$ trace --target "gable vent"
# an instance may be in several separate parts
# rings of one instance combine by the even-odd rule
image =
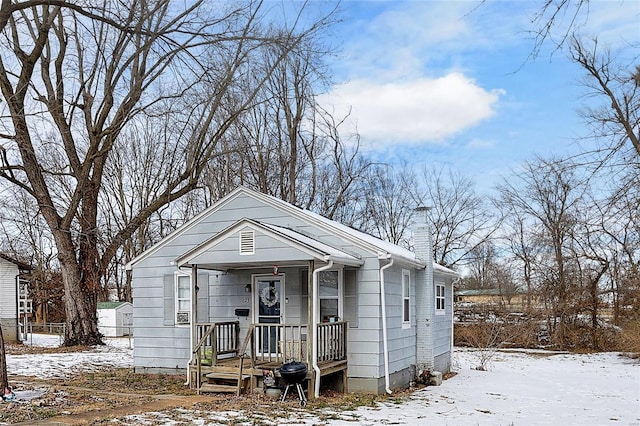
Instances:
[[[251,255],[255,253],[255,236],[254,231],[240,231],[240,255]]]

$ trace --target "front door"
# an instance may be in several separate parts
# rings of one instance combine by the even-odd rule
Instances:
[[[283,287],[284,276],[259,276],[255,277],[255,303],[256,323],[261,325],[259,334],[257,332],[257,345],[258,351],[262,354],[278,354],[278,349],[277,345],[279,340],[280,330],[279,325],[283,319]]]

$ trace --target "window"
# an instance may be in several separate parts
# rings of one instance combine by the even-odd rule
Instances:
[[[341,287],[340,287],[338,271],[324,271],[319,273],[319,293],[320,315],[320,322],[331,322],[338,321],[341,315],[340,296]]]
[[[445,286],[444,284],[436,283],[435,306],[435,310],[436,314],[440,314],[441,315],[445,314]]]
[[[190,319],[189,317],[191,308],[191,281],[189,275],[180,274],[176,274],[176,324],[190,324]]]
[[[402,283],[403,307],[402,311],[403,319],[403,326],[407,326],[410,325],[410,274],[408,270],[403,270],[402,275]]]

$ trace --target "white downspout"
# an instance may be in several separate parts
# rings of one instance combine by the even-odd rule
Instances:
[[[26,304],[25,307],[25,314],[22,319],[25,321],[25,325],[24,330],[25,331],[24,336],[20,333],[20,284],[19,275],[15,277],[15,292],[16,290],[15,297],[16,316],[17,320],[16,329],[17,342],[23,342],[26,338],[26,316],[27,318],[26,311]]]
[[[196,270],[195,277],[195,281],[193,285],[190,285],[190,294],[191,300],[189,317],[190,319],[190,355],[189,360],[187,364],[187,377],[184,386],[191,386],[191,364],[194,359],[194,328],[196,327],[194,315],[194,293],[197,298],[197,294],[194,289],[197,285],[197,267],[194,265],[192,268],[191,278],[193,279],[193,271]]]
[[[385,257],[391,261],[380,268],[380,288],[381,306],[382,314],[383,348],[384,361],[385,387],[387,394],[392,394],[390,388],[389,365],[388,339],[387,332],[386,309],[386,296],[384,274],[385,270],[392,266],[394,264],[394,260],[389,253]]]
[[[313,307],[313,317],[312,328],[313,332],[312,347],[312,367],[316,376],[314,393],[315,398],[319,398],[320,390],[320,369],[317,362],[318,354],[318,342],[317,329],[319,321],[319,306],[318,283],[318,273],[329,269],[333,267],[333,260],[329,260],[325,258],[325,262],[328,260],[328,264],[313,271],[312,287]]]
[[[454,294],[455,292],[454,288],[462,278],[458,277],[452,281],[451,286],[451,296],[452,300],[451,309],[451,327],[452,325],[450,344],[449,368],[451,371],[451,366],[453,357],[454,347],[454,312],[455,298]]]

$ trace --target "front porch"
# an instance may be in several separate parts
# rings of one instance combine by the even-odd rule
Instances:
[[[347,389],[347,338],[348,322],[342,321],[319,323],[314,331],[305,324],[271,324],[255,323],[250,325],[241,342],[240,321],[227,322],[201,323],[195,325],[196,341],[189,365],[189,380],[191,388],[199,392],[233,392],[238,395],[244,392],[251,392],[257,388],[283,386],[279,381],[279,369],[285,362],[298,361],[306,364],[309,389],[314,389],[316,381],[327,375],[337,373],[341,374],[343,391]],[[317,344],[317,374],[313,364],[312,341],[315,337]],[[309,392],[309,396],[313,398],[313,392]]]

